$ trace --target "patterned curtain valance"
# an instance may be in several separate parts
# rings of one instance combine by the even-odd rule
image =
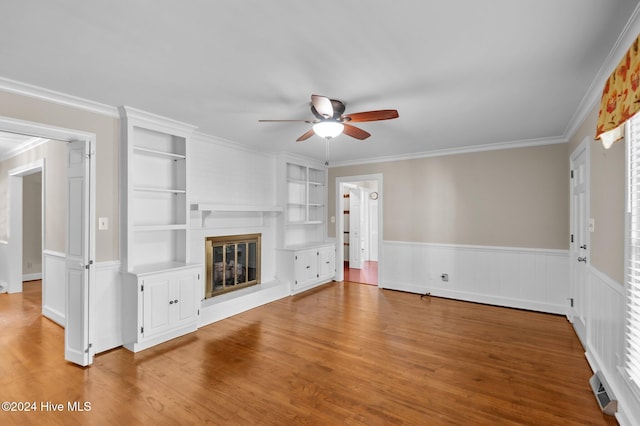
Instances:
[[[639,49],[640,35],[639,35],[611,75],[605,84],[602,96],[596,131],[596,139],[601,139],[603,144],[607,148],[616,141],[624,137],[624,129],[623,124],[640,109],[640,54]]]

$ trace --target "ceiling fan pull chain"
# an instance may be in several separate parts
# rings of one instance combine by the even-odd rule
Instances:
[[[326,138],[326,142],[325,157],[326,158],[325,165],[327,168],[329,165],[330,146],[330,138]]]

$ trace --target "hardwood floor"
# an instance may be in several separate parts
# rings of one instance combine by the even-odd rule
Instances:
[[[5,424],[149,424],[316,425],[351,424],[358,425],[417,424],[482,425],[486,424],[599,425],[616,424],[614,419],[601,413],[587,383],[591,375],[581,345],[564,317],[421,296],[350,283],[334,283],[242,313],[236,316],[202,328],[196,332],[135,354],[120,348],[97,356],[92,367],[80,368],[63,360],[63,329],[40,315],[39,282],[25,284],[24,294],[0,295],[0,344],[0,392],[3,401],[36,402],[38,412],[0,413],[0,423]],[[68,402],[90,402],[90,411],[69,412]],[[42,404],[63,404],[63,411],[42,411]]]
[[[361,269],[348,268],[349,263],[347,262],[344,263],[344,281],[373,285],[378,285],[378,261],[363,261]]]

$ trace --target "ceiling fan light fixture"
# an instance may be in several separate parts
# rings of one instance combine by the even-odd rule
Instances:
[[[343,124],[338,122],[332,121],[323,121],[313,125],[313,129],[316,134],[321,137],[326,138],[333,138],[339,135],[343,132],[344,126]]]

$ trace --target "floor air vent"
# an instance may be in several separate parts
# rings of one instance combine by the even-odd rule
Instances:
[[[608,391],[601,374],[602,373],[598,371],[590,378],[589,382],[593,392],[600,407],[602,411],[606,414],[610,415],[614,415],[617,410],[617,400],[614,399],[612,394]]]

